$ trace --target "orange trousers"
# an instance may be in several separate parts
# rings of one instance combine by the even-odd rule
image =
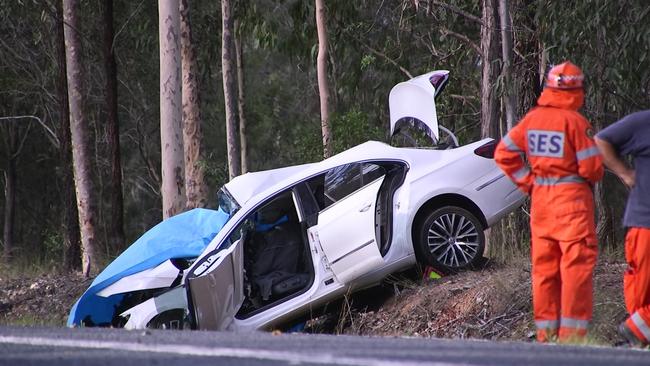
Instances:
[[[630,228],[627,233],[626,237],[625,248],[626,260],[628,264],[628,268],[624,275],[624,293],[627,310],[630,316],[625,322],[639,340],[646,344],[650,343],[650,229],[646,228]]]
[[[543,342],[551,341],[557,338],[561,342],[579,341],[585,337],[592,316],[593,306],[593,272],[598,252],[593,211],[589,203],[585,209],[557,214],[559,207],[533,207],[531,218],[532,249],[531,247],[532,267],[533,309],[538,341]]]
[[[597,247],[593,245],[588,245],[585,239],[571,242],[559,242],[545,238],[538,237],[532,239],[532,259],[533,305],[538,341],[543,342],[549,341],[558,336],[559,341],[570,341],[582,338],[586,335],[592,316],[593,288],[592,275],[597,256]]]

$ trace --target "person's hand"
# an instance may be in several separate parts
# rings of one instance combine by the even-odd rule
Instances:
[[[635,171],[631,169],[628,169],[620,175],[620,177],[623,181],[629,188],[633,188],[635,184]]]

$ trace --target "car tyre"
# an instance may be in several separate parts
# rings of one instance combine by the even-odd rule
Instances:
[[[187,317],[185,313],[185,309],[172,309],[157,315],[147,324],[147,328],[158,329],[165,329],[186,330],[190,329],[190,326]]]
[[[418,233],[415,244],[415,249],[419,259],[423,264],[431,266],[438,270],[448,273],[454,273],[460,270],[476,268],[483,260],[485,245],[484,227],[478,218],[468,210],[454,206],[445,206],[434,210],[426,216],[419,227]]]

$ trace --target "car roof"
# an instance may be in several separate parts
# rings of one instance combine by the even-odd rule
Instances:
[[[225,187],[239,204],[243,206],[253,197],[277,185],[278,189],[334,167],[348,163],[372,160],[399,160],[408,161],[409,154],[403,152],[403,148],[396,148],[378,141],[368,141],[333,156],[320,162],[293,166],[244,174],[231,180]],[[442,91],[449,77],[449,70],[437,70],[416,77],[396,85],[389,94],[389,101],[391,133],[393,133],[397,123],[404,119],[416,119],[427,127],[430,135],[436,142],[439,136],[438,125],[435,103],[435,97]]]
[[[400,160],[407,161],[407,157],[397,148],[378,141],[368,141],[344,151],[320,162],[299,165],[262,171],[247,173],[234,178],[229,182],[225,184],[226,188],[239,204],[243,206],[252,198],[265,191],[283,188],[294,182],[297,182],[324,171],[348,163],[372,160]]]

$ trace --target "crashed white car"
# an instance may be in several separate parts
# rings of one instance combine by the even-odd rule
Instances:
[[[389,100],[392,132],[409,139],[408,129],[419,129],[438,143],[437,148],[394,147],[380,142],[366,142],[320,162],[245,174],[230,181],[219,192],[220,209],[228,215],[218,232],[197,258],[172,258],[145,270],[123,276],[97,293],[107,298],[120,294],[129,294],[114,304],[113,325],[134,329],[151,327],[238,331],[275,328],[352,291],[376,284],[388,275],[414,265],[417,261],[443,271],[452,271],[471,267],[481,261],[485,247],[484,230],[520,205],[524,197],[496,166],[492,156],[497,141],[486,139],[460,147],[447,129],[451,143],[441,149],[434,99],[448,79],[448,71],[435,71],[399,84],[392,89]],[[89,315],[70,316],[74,326],[79,318],[92,319],[92,309],[87,306]]]

